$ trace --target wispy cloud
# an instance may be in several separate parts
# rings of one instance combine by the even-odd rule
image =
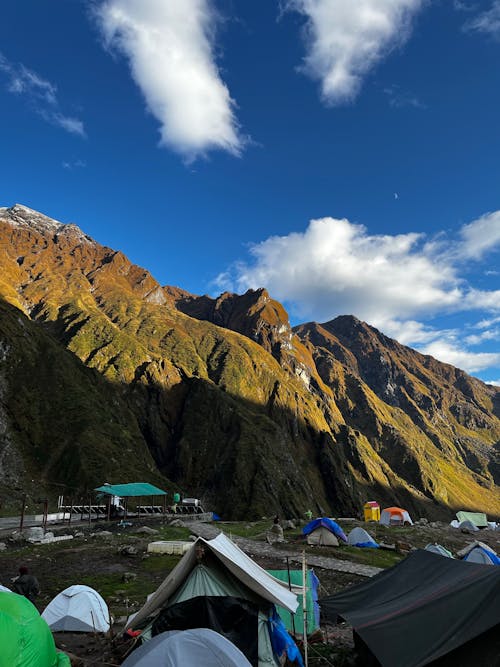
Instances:
[[[79,119],[65,115],[61,111],[57,93],[57,87],[52,83],[22,64],[13,63],[0,53],[0,70],[6,78],[6,89],[12,94],[24,97],[35,112],[47,122],[63,129],[69,133],[84,137],[85,133],[84,123]]]
[[[464,30],[472,32],[476,32],[488,35],[496,39],[500,39],[500,0],[494,0],[490,9],[482,12],[465,23]]]
[[[430,239],[419,233],[391,235],[373,235],[363,226],[345,219],[325,218],[312,220],[304,232],[295,232],[282,237],[275,236],[250,246],[250,258],[236,263],[218,277],[215,283],[217,288],[240,291],[266,286],[274,297],[286,303],[296,318],[325,321],[341,314],[352,313],[406,344],[419,345],[423,351],[473,372],[500,361],[500,355],[468,350],[470,346],[479,343],[477,339],[466,340],[466,333],[454,329],[444,330],[436,329],[429,324],[436,316],[477,311],[482,313],[484,323],[489,313],[488,330],[500,317],[500,291],[479,289],[465,279],[466,269],[489,253],[500,250],[500,212],[487,214],[464,226],[451,238],[442,233]],[[493,334],[477,333],[486,341]]]
[[[391,51],[405,42],[411,31],[412,20],[417,12],[424,4],[423,0],[284,0],[284,8],[298,12],[307,18],[304,34],[306,43],[307,53],[301,69],[313,78],[321,82],[321,94],[325,103],[333,105],[351,101],[356,97],[368,72]]]
[[[411,92],[402,90],[399,86],[395,85],[384,88],[384,93],[386,94],[390,106],[396,108],[412,107],[414,108],[423,110],[427,108],[425,104],[415,95]]]
[[[84,168],[87,166],[85,161],[78,159],[77,160],[71,161],[63,161],[62,163],[62,167],[67,170],[72,170],[77,169]]]
[[[124,54],[128,59],[132,77],[142,92],[148,109],[160,123],[161,145],[172,148],[190,160],[212,149],[223,149],[235,155],[240,154],[245,142],[240,133],[234,112],[235,103],[221,77],[215,58],[215,39],[217,15],[210,0],[105,0],[97,14],[97,20],[108,47]]]

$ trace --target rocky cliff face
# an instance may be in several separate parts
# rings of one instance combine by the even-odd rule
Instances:
[[[224,294],[217,299],[193,296],[179,289],[160,286],[148,272],[131,264],[123,254],[99,245],[74,225],[64,225],[22,206],[0,210],[0,484],[20,489],[65,484],[75,494],[100,483],[133,481],[139,477],[167,487],[178,484],[227,517],[252,517],[277,511],[296,515],[308,508],[330,514],[352,513],[371,497],[432,516],[448,512],[447,507],[476,508],[499,514],[500,392],[454,369],[402,346],[353,317],[342,317],[323,325],[309,324],[291,330],[286,311],[262,289],[244,295]]]

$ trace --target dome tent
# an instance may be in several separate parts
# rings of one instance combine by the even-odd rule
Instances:
[[[379,546],[366,530],[360,527],[355,527],[349,532],[347,539],[349,545],[354,546],[366,548],[379,548]]]
[[[10,592],[0,592],[0,667],[70,667],[70,660],[65,654],[57,652],[51,632],[45,620],[41,618],[35,606],[26,597]]]
[[[176,667],[180,665],[187,667],[197,667],[201,664],[205,667],[250,667],[250,663],[242,652],[231,642],[219,633],[207,628],[199,628],[183,631],[167,631],[157,635],[134,651],[123,663],[123,667]]]
[[[53,632],[65,631],[70,632],[107,632],[110,627],[110,617],[108,608],[102,597],[93,589],[84,585],[74,585],[65,589],[55,597],[43,611],[42,616]]]
[[[463,560],[471,563],[475,563],[487,565],[500,565],[500,559],[493,550],[492,550],[478,546],[476,546],[467,554]]]
[[[413,525],[413,522],[407,510],[397,507],[390,507],[384,509],[381,514],[380,523],[384,525],[402,525],[406,523]]]
[[[425,550],[443,556],[443,557],[454,558],[451,552],[441,545],[436,543],[429,543],[425,548]]]
[[[342,541],[347,543],[347,538],[341,527],[336,522],[331,519],[326,517],[322,517],[309,522],[303,529],[303,533],[307,538],[307,543],[311,545],[330,546],[339,546],[339,539]]]

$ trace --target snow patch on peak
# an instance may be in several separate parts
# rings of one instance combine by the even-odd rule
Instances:
[[[0,208],[0,218],[12,225],[18,227],[28,227],[43,233],[48,232],[55,235],[63,234],[67,236],[72,236],[77,238],[78,240],[93,243],[93,239],[88,236],[74,223],[63,223],[21,204],[16,204],[10,208],[4,207]]]

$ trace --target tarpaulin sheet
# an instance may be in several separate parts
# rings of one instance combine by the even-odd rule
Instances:
[[[367,582],[319,601],[322,615],[331,621],[340,616],[349,622],[383,667],[422,667],[447,654],[500,624],[500,568],[454,560],[420,549],[395,566],[377,575]]]

